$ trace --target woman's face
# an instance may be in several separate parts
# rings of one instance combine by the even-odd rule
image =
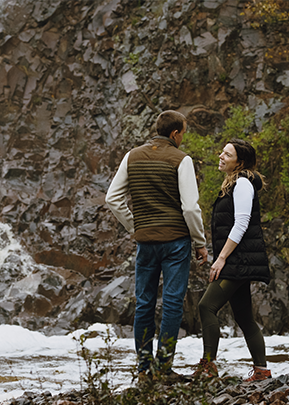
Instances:
[[[219,165],[218,169],[228,174],[231,174],[237,166],[238,162],[237,154],[235,149],[233,145],[229,143],[224,147],[224,148],[222,152],[219,156],[220,160],[219,161]]]

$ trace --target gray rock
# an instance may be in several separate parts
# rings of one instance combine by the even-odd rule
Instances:
[[[271,91],[267,89],[264,81],[262,80],[261,80],[257,82],[255,86],[256,91],[267,92],[267,93],[271,93]]]
[[[224,68],[221,63],[220,59],[214,54],[210,55],[209,54],[208,61],[209,73],[208,77],[210,81],[216,77],[218,78],[222,76],[222,75],[226,75],[226,72]]]
[[[223,3],[224,3],[225,0],[205,0],[203,4],[205,8],[209,9],[213,9],[213,10],[217,8]]]
[[[247,403],[247,399],[243,398],[239,398],[235,401],[230,403],[233,405],[240,405],[245,404]]]
[[[221,395],[216,398],[213,399],[212,404],[217,405],[222,405],[227,403],[231,401],[232,401],[232,397],[228,394],[224,393],[226,394]]]
[[[237,76],[240,71],[241,67],[240,62],[241,61],[237,60],[233,63],[232,68],[232,69],[229,75],[229,78],[233,79]]]
[[[219,16],[219,20],[221,23],[232,27],[236,22],[239,18],[240,14],[240,10],[237,6],[237,2],[235,0],[233,1],[227,1],[226,5],[221,8]]]
[[[7,233],[7,230],[3,229],[0,229],[0,249],[2,250],[10,244],[10,239]]]
[[[239,72],[230,83],[231,86],[236,88],[239,93],[242,93],[244,91],[245,85],[245,76],[243,72],[241,71],[239,71]]]
[[[10,313],[8,312],[12,313],[15,309],[15,306],[13,302],[7,301],[5,301],[1,302],[0,300],[0,306],[4,311]]]
[[[93,238],[95,236],[96,228],[96,224],[94,223],[90,223],[92,224],[83,224],[78,227],[78,230],[79,234],[85,235]]]
[[[33,273],[35,274],[30,274],[21,280],[14,283],[13,288],[15,288],[20,292],[22,292],[26,294],[34,294],[37,292],[39,285],[41,282],[42,278],[40,273]],[[9,298],[9,293],[8,296]]]
[[[21,32],[18,37],[19,37],[20,40],[24,42],[28,42],[32,39],[36,32],[34,29],[28,29],[28,30]]]
[[[105,35],[107,29],[112,25],[114,25],[114,11],[116,11],[120,5],[120,0],[111,0],[111,1],[106,4],[107,5],[102,6],[98,4],[95,6],[97,6],[91,23],[88,27],[91,31],[96,33],[97,36],[101,37]]]
[[[161,79],[161,75],[157,72],[155,71],[152,76],[153,80],[156,80],[154,81],[159,82]]]
[[[137,46],[134,50],[133,53],[136,54],[140,54],[147,49],[146,48],[144,45],[139,45],[141,46]]]
[[[129,93],[133,91],[138,90],[138,86],[136,80],[136,78],[133,72],[131,71],[127,71],[122,77],[122,79],[121,79],[126,92]]]
[[[43,21],[50,17],[56,10],[61,3],[61,0],[48,0],[46,4],[40,1],[35,2],[35,6],[32,15],[38,22]]]
[[[256,74],[256,79],[261,79],[263,75],[264,63],[262,62],[263,63],[259,63],[257,67]]]
[[[194,38],[194,45],[197,49],[192,51],[193,55],[198,55],[207,53],[213,47],[217,41],[210,32],[205,32],[205,33],[198,37]]]
[[[189,30],[186,26],[182,26],[180,32],[180,42],[181,44],[184,43],[188,46],[192,45],[193,43],[190,31]]]
[[[286,375],[281,375],[277,377],[277,381],[278,379],[282,384],[286,384],[287,386],[289,379],[289,374],[284,374]]]
[[[261,131],[263,123],[267,121],[270,116],[276,113],[282,109],[285,105],[286,104],[277,99],[272,98],[267,100],[267,105],[263,100],[255,107],[256,116],[255,120],[258,130]]]
[[[61,313],[59,317],[59,321],[61,322],[66,321],[68,324],[73,322],[76,318],[78,318],[86,306],[87,302],[87,298],[84,292],[80,292],[77,296],[73,297],[69,300]]]
[[[173,17],[174,19],[178,19],[182,16],[182,12],[180,11],[179,11],[175,13],[174,12]]]
[[[289,70],[285,70],[282,75],[279,75],[276,80],[277,82],[282,84],[286,87],[289,87]]]
[[[274,255],[274,256],[271,257],[270,262],[270,266],[272,266],[274,268],[279,269],[283,268],[284,264],[284,262],[278,257]]]
[[[125,293],[129,288],[131,283],[129,279],[124,276],[120,276],[122,277],[119,277],[114,280],[103,289],[101,290],[100,295],[101,297],[99,302],[99,306],[106,306],[109,300],[110,300],[121,294]]]
[[[106,69],[108,65],[108,61],[98,54],[93,54],[93,56],[90,56],[89,60],[94,64],[97,65],[99,64],[103,70],[107,70]]]
[[[163,64],[164,60],[161,54],[162,53],[158,53],[157,59],[155,63],[156,66],[159,67]]]
[[[167,20],[163,18],[160,22],[159,25],[159,29],[162,30],[166,30],[167,28]]]
[[[267,44],[266,43],[265,39],[261,31],[255,30],[251,28],[243,28],[241,32],[241,39],[242,37],[241,43],[244,48],[258,48],[263,47]]]
[[[219,49],[225,42],[227,37],[231,34],[232,30],[227,28],[221,27],[218,31],[218,43]]]

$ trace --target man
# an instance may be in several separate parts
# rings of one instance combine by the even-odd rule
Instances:
[[[198,203],[198,189],[192,159],[178,148],[181,143],[187,126],[186,119],[181,113],[169,109],[159,115],[156,122],[157,136],[150,142],[132,150],[125,155],[107,193],[106,202],[116,217],[123,225],[129,233],[133,234],[137,242],[136,272],[135,279],[136,306],[134,328],[136,350],[139,357],[139,375],[150,375],[153,356],[153,340],[155,332],[155,310],[160,274],[163,273],[163,311],[156,358],[156,367],[172,382],[179,380],[178,374],[172,371],[171,367],[183,311],[183,302],[187,287],[189,275],[191,254],[191,241],[195,242],[196,258],[202,259],[201,264],[207,262],[207,252],[200,207]],[[132,197],[133,215],[127,204],[126,196],[129,192]]]

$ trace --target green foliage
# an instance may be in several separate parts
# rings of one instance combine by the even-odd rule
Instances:
[[[85,345],[87,339],[94,337],[94,332],[90,332],[81,335],[79,339],[74,338],[80,347],[78,354],[84,361],[86,365],[86,370],[83,376],[81,376],[83,382],[87,384],[87,392],[91,399],[91,404],[104,404],[111,405],[116,403],[113,398],[112,379],[114,372],[112,364],[113,360],[113,346],[116,341],[117,340],[112,338],[109,328],[107,328],[107,334],[103,339],[105,344],[105,348],[94,351],[89,350]]]
[[[225,82],[227,78],[227,74],[225,73],[221,73],[219,76],[219,81],[223,83],[224,82]]]
[[[42,104],[42,97],[37,95],[34,95],[32,98],[32,103],[39,106]]]
[[[197,176],[199,181],[200,203],[207,228],[210,223],[212,205],[219,192],[223,179],[223,174],[218,171],[218,156],[225,144],[232,138],[239,138],[249,140],[256,150],[257,158],[257,170],[261,172],[265,177],[266,189],[260,193],[260,199],[263,217],[264,219],[269,220],[275,217],[288,215],[289,179],[289,117],[277,123],[276,119],[272,119],[264,124],[261,132],[253,132],[254,114],[247,109],[237,106],[230,109],[230,117],[226,121],[222,132],[215,135],[207,134],[206,136],[202,136],[196,133],[186,133],[184,137],[183,146],[186,152],[192,156],[197,170]]]
[[[229,384],[236,385],[239,379],[233,377],[229,378],[214,378],[209,379],[205,377],[200,377],[187,384],[178,383],[171,386],[167,386],[162,379],[151,381],[148,379],[146,383],[137,386],[124,392],[122,396],[123,404],[154,405],[172,404],[175,405],[201,404],[206,405],[209,403],[208,399],[212,396],[214,396]],[[125,401],[125,400],[129,390],[131,396],[132,402]]]
[[[246,139],[249,131],[250,127],[254,120],[254,114],[247,109],[243,109],[240,105],[236,107],[232,107],[230,111],[231,117],[226,120],[224,128],[221,134],[221,141],[226,142],[232,138]]]
[[[218,194],[222,180],[222,175],[217,171],[218,163],[218,158],[220,150],[219,144],[214,137],[209,135],[203,136],[196,133],[185,133],[183,141],[184,148],[187,153],[190,154],[193,159],[196,166],[197,177],[199,181],[200,203],[206,224],[209,223],[211,212],[211,206]]]
[[[218,194],[223,180],[223,175],[218,170],[219,155],[223,148],[226,142],[233,138],[246,138],[250,126],[254,119],[254,115],[240,106],[230,109],[231,117],[227,119],[222,132],[216,135],[209,135],[203,136],[196,133],[185,133],[183,142],[185,146],[184,148],[187,153],[191,155],[195,163],[199,168],[198,178],[199,180],[200,202],[202,209],[205,222],[208,226],[210,222],[211,210],[212,205]]]
[[[284,119],[278,124],[274,119],[264,124],[264,129],[259,133],[252,134],[252,144],[255,148],[257,153],[259,164],[259,169],[266,177],[266,191],[262,197],[261,201],[264,209],[271,218],[288,214],[289,180],[289,117]]]
[[[133,65],[137,64],[139,60],[139,53],[129,53],[129,58],[124,58],[124,60],[125,62],[130,64]]]
[[[281,179],[287,193],[289,193],[289,118],[286,119],[281,121],[281,125],[283,129],[280,134],[280,137],[279,144],[281,148]]]
[[[133,18],[132,19],[132,26],[134,26],[139,22],[139,18],[135,17]]]
[[[93,405],[170,405],[189,405],[198,404],[207,405],[209,398],[213,397],[229,385],[234,386],[240,382],[239,377],[232,377],[225,375],[221,377],[209,378],[203,375],[193,378],[190,383],[176,383],[170,386],[166,382],[166,378],[165,373],[156,373],[152,374],[153,378],[148,377],[126,389],[120,392],[115,389],[112,384],[112,380],[109,376],[113,371],[113,345],[117,339],[113,340],[107,328],[107,335],[104,339],[106,347],[97,351],[91,351],[85,347],[86,340],[94,336],[89,333],[81,335],[79,339],[75,339],[80,346],[79,355],[85,361],[86,367],[85,375],[83,380],[87,385],[87,389],[85,395]],[[137,378],[136,367],[131,368],[132,380],[132,384]],[[175,346],[175,342],[169,339],[166,343],[168,344],[168,351]],[[169,355],[165,350],[164,356]]]
[[[132,70],[135,74],[138,74],[140,70],[140,69],[137,65],[139,61],[139,54],[138,52],[136,53],[129,53],[129,58],[124,58],[124,62],[129,63],[132,67],[131,71]]]

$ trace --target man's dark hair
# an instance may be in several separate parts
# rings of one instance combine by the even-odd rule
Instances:
[[[168,110],[163,112],[158,116],[156,123],[156,128],[158,135],[162,136],[169,137],[172,131],[177,130],[180,132],[183,130],[184,126],[184,122],[186,122],[186,117],[182,114],[176,111],[172,110]]]

